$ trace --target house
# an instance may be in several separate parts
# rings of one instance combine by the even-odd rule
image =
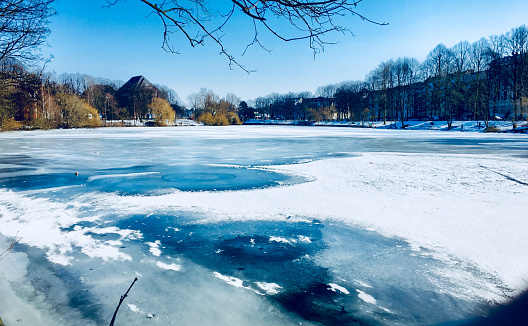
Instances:
[[[128,112],[129,117],[136,119],[148,119],[150,116],[150,111],[148,107],[154,97],[161,97],[161,91],[143,76],[136,76],[129,79],[122,87],[118,89],[115,95],[120,107],[125,108]]]

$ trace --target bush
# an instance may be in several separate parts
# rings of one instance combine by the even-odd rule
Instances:
[[[483,132],[500,132],[500,130],[495,126],[489,126],[483,130],[485,131]]]
[[[197,119],[196,118],[197,122],[201,122],[206,125],[219,126],[226,126],[230,125],[241,124],[239,117],[233,112],[228,112],[227,115],[223,114],[217,114],[213,116],[211,113],[207,112],[208,113],[201,113]]]
[[[231,111],[229,113],[228,111],[227,117],[231,125],[238,125],[242,124],[242,123],[239,117],[235,112]]]
[[[29,122],[29,126],[33,129],[52,129],[57,127],[57,125],[56,121],[54,121],[47,119],[43,117],[39,117],[35,119],[34,119]]]
[[[228,118],[224,115],[223,114],[221,115],[216,115],[214,118],[214,125],[219,126],[226,126],[230,125]]]
[[[57,103],[60,107],[62,114],[62,123],[64,127],[69,128],[92,127],[97,127],[101,126],[99,114],[96,109],[80,98],[78,96],[65,94],[61,94],[57,96]]]
[[[14,119],[11,118],[3,121],[5,122],[1,125],[0,126],[0,130],[3,131],[7,131],[18,130],[22,128],[22,124],[21,123],[14,120]]]
[[[149,108],[154,116],[156,126],[164,126],[173,124],[175,117],[175,113],[171,105],[164,99],[154,97],[149,105]]]
[[[214,125],[214,118],[211,113],[207,112],[209,113],[204,113],[200,114],[198,118],[197,117],[197,122],[200,122],[206,125]]]

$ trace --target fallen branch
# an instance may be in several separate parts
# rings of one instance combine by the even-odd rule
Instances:
[[[115,321],[116,316],[120,307],[124,300],[127,296],[132,287],[138,279],[137,277],[136,277],[126,292],[123,296],[121,296],[119,303],[114,313],[113,317],[109,326],[113,326]]]
[[[18,231],[17,233],[13,239],[9,248],[4,251],[5,252],[0,253],[0,260],[4,259],[11,251],[16,244],[23,238],[21,237],[17,239],[18,235]]]

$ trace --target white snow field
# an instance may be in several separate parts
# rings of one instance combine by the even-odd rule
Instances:
[[[139,279],[121,308],[116,325],[148,324],[177,325],[300,325],[339,323],[342,319],[317,319],[295,311],[286,297],[289,282],[318,274],[277,267],[280,272],[261,271],[251,269],[249,262],[230,256],[228,265],[218,263],[231,250],[246,250],[255,262],[275,250],[290,264],[307,264],[311,271],[324,271],[322,293],[340,303],[337,308],[379,325],[440,323],[483,315],[486,307],[505,302],[528,288],[528,220],[525,213],[528,196],[528,136],[518,135],[416,131],[364,130],[324,127],[246,126],[239,127],[135,128],[0,133],[0,253],[7,249],[15,236],[21,239],[0,262],[0,316],[6,325],[107,325],[120,298],[136,275]],[[208,175],[192,169],[187,183],[207,182],[202,189],[185,190],[188,184],[165,183],[162,191],[152,193],[158,173],[168,180],[185,179],[167,171],[195,164],[213,169]],[[424,301],[414,315],[401,309],[399,293],[412,290],[416,302]],[[434,313],[445,297],[457,301],[457,313]],[[269,185],[246,186],[243,181],[270,178]],[[240,185],[232,189],[215,190],[220,181]],[[292,179],[272,179],[278,173]],[[85,179],[69,179],[76,172]],[[115,179],[124,178],[123,184],[110,183]],[[290,248],[298,251],[290,260]],[[434,316],[426,317],[428,308]],[[230,243],[240,240],[244,245]]]

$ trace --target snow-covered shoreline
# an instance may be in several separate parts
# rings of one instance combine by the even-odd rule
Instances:
[[[313,126],[336,127],[369,128],[378,129],[403,129],[401,121],[358,121],[321,121],[315,122],[291,120],[273,120],[251,119],[244,123],[251,125],[286,125],[295,126],[300,125],[304,126],[309,125]],[[411,120],[413,121],[405,121],[405,130],[416,130],[462,132],[485,132],[486,127],[484,121],[456,121],[452,121],[451,129],[448,126],[448,122],[439,120],[419,121]],[[490,126],[495,127],[497,132],[511,132],[513,128],[513,122],[506,120],[489,121]],[[517,128],[517,132],[522,132],[526,133],[527,121],[516,121]]]

